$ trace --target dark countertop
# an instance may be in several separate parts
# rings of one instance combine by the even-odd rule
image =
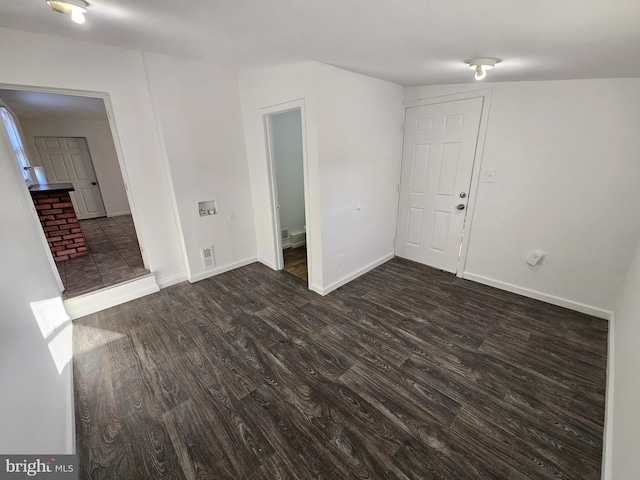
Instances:
[[[35,185],[28,188],[31,193],[45,192],[58,191],[74,191],[74,187],[73,187],[72,183],[57,183],[53,184]]]

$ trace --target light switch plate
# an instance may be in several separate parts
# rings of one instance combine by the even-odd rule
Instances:
[[[496,170],[494,169],[486,169],[484,173],[484,182],[487,183],[494,183],[495,181]]]

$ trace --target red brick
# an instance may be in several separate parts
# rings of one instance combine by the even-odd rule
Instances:
[[[60,213],[55,216],[59,219],[74,219],[76,218],[76,214],[72,212],[70,213]]]
[[[85,241],[83,237],[81,235],[79,238],[75,238],[74,241],[76,243],[78,243],[84,245],[85,243]]]
[[[59,199],[55,198],[42,198],[37,202],[40,204],[50,204],[57,203]]]
[[[81,233],[81,229],[79,228],[72,228],[71,231],[71,233]]]
[[[43,215],[45,216],[40,216],[39,218],[41,222],[42,223],[48,221],[57,219],[55,215]]]
[[[45,226],[43,229],[43,230],[45,233],[54,231],[58,231],[59,229],[59,227],[57,226]]]
[[[36,204],[35,206],[36,210],[44,210],[52,208],[50,204]]]
[[[74,258],[82,256],[85,256],[89,254],[86,252],[77,252],[79,253],[71,254],[69,256],[70,258]]]
[[[63,241],[59,241],[53,242],[53,245],[57,247],[62,246],[71,245],[69,244],[75,243],[71,240],[61,240]]]
[[[58,255],[69,255],[77,252],[75,248],[70,248],[72,249],[67,249],[59,252]]]
[[[66,250],[66,247],[64,246],[55,246],[50,248],[52,253],[60,252]]]
[[[48,226],[61,225],[65,225],[67,224],[67,220],[65,219],[63,219],[61,220],[47,221],[46,224]]]
[[[82,236],[82,234],[80,233],[75,233],[77,234],[64,235],[63,237],[65,240],[77,238],[81,238]]]
[[[63,208],[63,212],[66,213],[74,213],[75,215],[75,211],[73,207],[66,207],[68,208]]]
[[[68,225],[67,229],[68,228],[72,229],[73,228],[79,228],[79,224],[78,222],[73,220],[74,219],[70,219],[67,221]]]
[[[54,257],[54,260],[57,262],[59,262],[70,259],[69,258],[69,256],[65,255],[63,256],[58,256]]]
[[[51,215],[62,214],[63,212],[63,210],[58,208],[52,208],[54,209],[43,210],[39,213],[42,215]]]
[[[53,206],[54,208],[58,208],[73,207],[73,204],[70,202],[66,202],[62,203],[54,203]]]
[[[78,252],[87,252],[87,247],[83,246],[79,247],[77,249]]]
[[[47,240],[50,243],[57,242],[62,240],[62,237],[60,236],[57,236],[53,237],[48,237]]]

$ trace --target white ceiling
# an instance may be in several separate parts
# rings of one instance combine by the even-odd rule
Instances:
[[[20,119],[31,118],[71,118],[89,120],[108,120],[104,102],[101,98],[84,97],[80,96],[31,91],[0,89],[0,98]]]
[[[473,57],[497,57],[504,60],[488,77],[491,81],[503,81],[640,76],[640,0],[155,0],[91,0],[85,25],[75,25],[65,16],[52,12],[44,0],[0,0],[0,26],[67,37],[138,50],[155,52],[237,68],[245,68],[314,60],[406,85],[474,82],[463,60]]]

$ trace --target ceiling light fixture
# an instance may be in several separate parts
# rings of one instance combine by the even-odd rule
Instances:
[[[502,60],[495,58],[476,58],[469,60],[465,61],[465,63],[469,64],[469,68],[475,71],[475,76],[473,77],[477,80],[481,80],[486,77],[486,72],[494,68],[496,64],[500,63]]]
[[[47,0],[47,3],[53,11],[70,16],[71,20],[79,24],[83,24],[85,21],[86,8],[90,5],[84,0]]]

